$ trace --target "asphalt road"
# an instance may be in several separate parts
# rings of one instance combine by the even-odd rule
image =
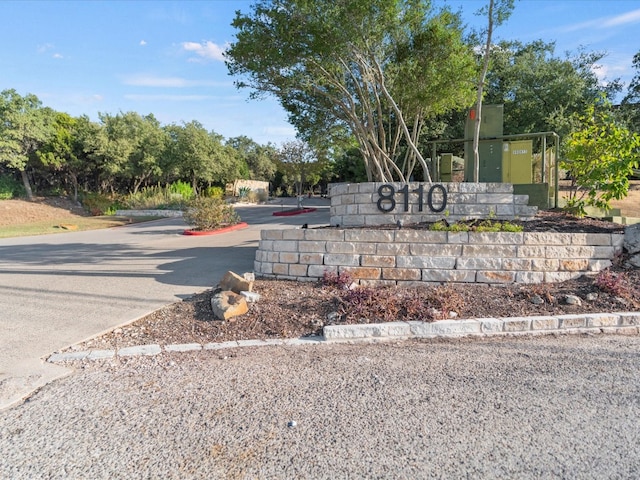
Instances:
[[[236,209],[249,228],[214,236],[183,236],[185,225],[181,219],[167,219],[104,230],[4,239],[0,240],[0,409],[20,400],[28,393],[54,379],[69,373],[68,369],[43,362],[42,358],[55,351],[137,319],[165,305],[188,297],[215,285],[227,270],[243,273],[253,271],[253,262],[261,229],[290,225],[327,225],[329,221],[328,200],[314,199],[304,203],[318,208],[317,212],[287,217],[272,216],[273,211],[291,208],[292,204],[261,206],[241,206]]]

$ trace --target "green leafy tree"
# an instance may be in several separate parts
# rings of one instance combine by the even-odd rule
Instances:
[[[584,113],[588,107],[603,94],[609,96],[613,94],[599,83],[594,71],[598,63],[605,54],[601,52],[581,52],[576,55],[560,58],[555,55],[555,44],[536,41],[526,44],[515,41],[501,42],[492,49],[490,69],[487,74],[484,102],[490,104],[504,104],[504,133],[508,135],[535,132],[554,131],[564,138],[573,130],[572,118],[575,114]]]
[[[223,144],[223,137],[215,132],[208,132],[197,120],[179,125],[172,125],[166,128],[169,136],[169,145],[167,154],[171,159],[170,161],[178,173],[179,177],[190,181],[195,192],[200,192],[200,185],[223,184],[237,179],[246,177],[248,173],[241,160],[231,146]]]
[[[162,173],[162,159],[167,140],[165,132],[152,114],[142,116],[135,112],[127,112],[115,115],[101,114],[100,119],[104,127],[102,141],[100,147],[104,163],[103,167],[112,180],[122,186],[126,186],[130,192],[135,194],[140,188],[151,180],[160,177]]]
[[[78,159],[67,163],[67,170],[73,182],[77,184],[79,189],[86,191],[93,191],[104,192],[107,185],[112,184],[104,166],[106,160],[103,154],[107,140],[103,124],[91,121],[88,116],[84,115],[75,119],[73,126],[72,143],[72,154],[71,159]]]
[[[233,23],[237,39],[226,52],[227,65],[231,73],[244,78],[236,85],[253,88],[252,97],[271,94],[278,98],[303,139],[317,144],[323,139],[344,139],[352,135],[357,139],[369,180],[407,179],[417,161],[428,179],[428,168],[416,144],[426,119],[455,107],[469,106],[473,101],[473,81],[475,67],[472,50],[463,42],[459,17],[446,10],[433,12],[428,2],[420,0],[267,0],[256,2],[250,15],[238,12]]]
[[[293,183],[295,187],[296,195],[302,195],[304,186],[308,184],[311,188],[320,181],[324,164],[318,160],[316,152],[307,144],[300,140],[284,142],[278,151],[278,156],[280,164],[280,169],[283,173],[283,181],[287,183]]]
[[[76,119],[65,113],[55,112],[52,123],[52,133],[47,141],[41,146],[37,152],[37,156],[44,167],[51,171],[58,172],[62,172],[67,181],[71,184],[73,191],[73,198],[76,202],[78,198],[78,177],[76,173],[76,167],[79,161],[74,150],[74,131],[77,123]]]
[[[231,147],[236,151],[240,161],[246,164],[248,170],[249,178],[253,180],[271,181],[276,171],[277,150],[273,145],[269,144],[265,146],[259,144],[248,137],[244,136],[240,136],[229,139],[226,144]]]
[[[621,103],[620,108],[622,117],[629,129],[637,133],[640,133],[640,51],[634,55],[632,65],[636,72],[630,83],[626,94]]]
[[[628,178],[634,168],[638,168],[640,155],[640,135],[630,131],[616,122],[608,102],[589,105],[585,114],[576,117],[581,128],[571,134],[567,142],[567,159],[561,166],[569,171],[573,179],[571,193],[566,206],[582,217],[585,213],[585,206],[592,206],[606,210],[610,209],[610,201],[614,199],[622,199],[628,194],[629,184]]]
[[[13,89],[0,91],[0,162],[10,168],[19,171],[28,200],[33,200],[33,193],[27,171],[27,167],[31,159],[35,157],[36,152],[41,145],[45,143],[51,134],[50,122],[52,110],[43,108],[39,99],[34,94],[28,94],[22,97]]]

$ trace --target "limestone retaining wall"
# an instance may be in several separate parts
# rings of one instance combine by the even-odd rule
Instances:
[[[324,229],[296,229],[262,230],[254,268],[257,276],[267,278],[305,280],[321,279],[325,271],[340,273],[347,272],[362,285],[404,285],[422,283],[477,283],[496,284],[558,282],[577,277],[588,272],[597,272],[610,266],[614,256],[622,251],[624,235],[604,233],[518,233],[442,232],[406,229],[382,230],[355,228],[328,228]]]

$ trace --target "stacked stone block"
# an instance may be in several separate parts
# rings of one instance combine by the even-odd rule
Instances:
[[[322,278],[326,271],[337,273],[347,272],[362,285],[407,285],[425,283],[474,283],[497,284],[558,282],[574,278],[589,272],[597,272],[610,266],[613,258],[622,251],[624,234],[599,233],[473,232],[446,232],[406,229],[325,228],[321,229],[262,230],[255,262],[255,273],[264,278],[286,279],[314,281]]]
[[[386,184],[370,182],[371,183],[331,184],[329,190],[331,199],[330,222],[331,226],[369,226],[392,225],[400,222],[405,224],[437,221],[443,219],[452,222],[476,218],[494,218],[500,220],[531,220],[537,212],[537,207],[528,205],[528,195],[513,195],[513,184],[499,183],[440,183],[447,193],[447,204],[442,212],[432,212],[426,204],[427,192],[432,185],[423,184],[423,199],[421,212],[416,194],[412,192],[422,184],[413,182],[409,184],[393,183]],[[409,207],[407,212],[404,211],[403,197],[396,195],[397,205],[392,211],[385,213],[379,210],[377,202],[380,197],[378,190],[381,185],[392,185],[397,193],[408,184]],[[436,193],[434,201],[438,204],[436,208],[441,205],[439,197]]]

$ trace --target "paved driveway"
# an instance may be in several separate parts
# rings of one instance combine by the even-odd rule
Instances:
[[[241,217],[251,226],[246,229],[214,236],[182,236],[185,225],[181,219],[168,219],[105,230],[8,239],[0,239],[0,404],[0,408],[18,400],[26,394],[53,379],[68,373],[68,369],[45,363],[41,359],[55,351],[141,317],[165,305],[190,296],[215,285],[227,269],[240,273],[252,270],[260,229],[287,225],[320,225],[329,223],[328,201],[315,199],[319,210],[309,214],[287,217],[274,217],[272,213],[292,205],[249,206],[237,207]]]

